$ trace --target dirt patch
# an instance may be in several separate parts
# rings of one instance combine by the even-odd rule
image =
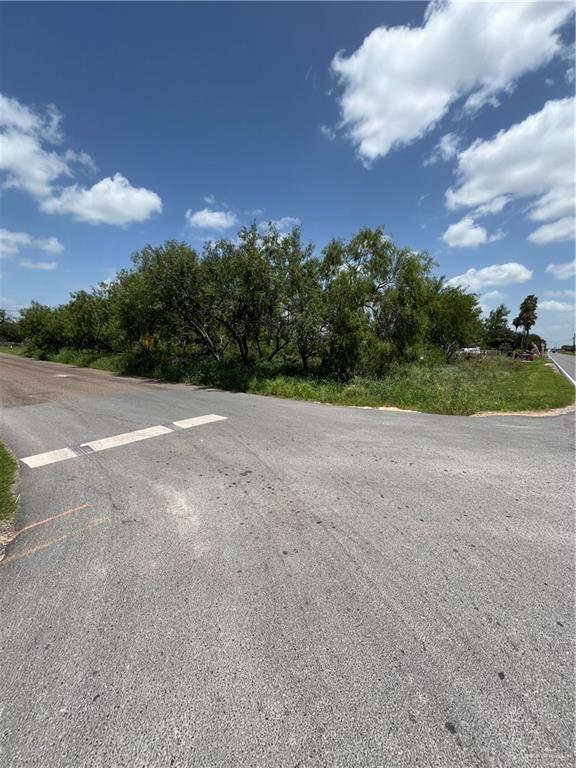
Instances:
[[[532,417],[536,418],[558,416],[575,412],[576,410],[576,405],[565,406],[565,407],[546,410],[530,411],[488,411],[472,414],[471,417],[504,416],[513,416]]]

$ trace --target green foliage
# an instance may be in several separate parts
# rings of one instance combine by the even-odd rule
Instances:
[[[15,459],[5,446],[0,441],[0,521],[5,521],[10,519],[16,511],[18,504],[18,500],[13,491],[13,486],[16,478],[17,470],[17,464]]]
[[[44,353],[54,352],[61,348],[66,342],[65,326],[62,308],[52,308],[33,301],[30,307],[22,311],[20,323],[22,334],[29,347]]]
[[[16,318],[12,317],[8,311],[0,308],[0,338],[1,342],[18,343],[22,342],[22,332],[20,323]]]
[[[523,347],[526,348],[528,344],[528,338],[531,327],[533,327],[537,318],[537,306],[538,300],[535,295],[529,295],[521,302],[519,314],[517,319],[519,323],[523,328]]]
[[[354,378],[345,384],[334,380],[282,376],[254,379],[248,391],[261,394],[360,407],[391,407],[435,413],[455,415],[468,415],[484,411],[511,411],[538,410],[563,407],[574,403],[574,387],[541,360],[526,364],[503,356],[488,360],[470,360],[447,366],[406,365],[397,368],[381,379]]]
[[[460,288],[446,285],[440,280],[436,280],[433,285],[429,296],[430,318],[430,341],[442,349],[448,362],[452,359],[459,348],[479,343],[483,339],[484,331],[481,320],[481,310],[475,295],[466,293]]]
[[[398,364],[415,362],[436,347],[449,361],[460,346],[484,341],[484,334],[505,326],[505,308],[483,327],[477,297],[450,286],[432,275],[433,263],[428,254],[398,247],[381,228],[361,230],[349,240],[332,240],[317,258],[312,245],[303,243],[298,227],[285,235],[271,224],[263,230],[255,224],[240,231],[236,239],[207,243],[201,255],[184,242],[170,240],[159,246],[148,245],[132,256],[132,268],[120,271],[114,280],[91,291],[76,291],[67,304],[53,308],[34,303],[24,312],[17,326],[29,349],[37,356],[59,355],[80,365],[93,363],[103,353],[115,352],[125,369],[173,380],[185,379],[192,370],[196,376],[202,367],[213,377],[246,383],[255,368],[269,362],[347,381],[356,376],[383,377]],[[243,366],[250,371],[238,374]]]

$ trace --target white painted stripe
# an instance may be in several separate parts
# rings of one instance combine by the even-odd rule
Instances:
[[[20,460],[30,467],[34,468],[76,457],[78,455],[70,448],[64,448],[23,458]]]
[[[123,445],[174,432],[171,428],[160,425],[152,427],[121,434],[114,436],[93,441],[81,444],[81,447],[88,447],[95,451],[100,451]]]
[[[210,415],[201,416],[173,422],[174,425],[183,429],[186,429],[204,424],[224,420],[228,418],[214,414],[208,414]]]
[[[30,467],[34,468],[76,457],[89,452],[81,449],[88,449],[96,452],[175,432],[171,427],[160,425],[83,443],[75,450],[69,447],[27,457],[20,460]],[[227,419],[227,417],[212,414],[196,417],[174,422],[174,426],[184,429]]]
[[[554,358],[550,358],[554,363],[560,370],[572,383],[572,384],[576,386],[576,382],[571,376]]]

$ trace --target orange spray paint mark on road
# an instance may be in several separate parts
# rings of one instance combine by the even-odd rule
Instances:
[[[16,531],[9,537],[9,541],[12,541],[20,535],[38,526],[46,524],[58,519],[91,507],[90,503],[85,503],[76,507],[57,514],[29,524]]]
[[[78,534],[89,530],[103,523],[111,521],[109,517],[105,517],[95,519],[89,524],[79,529],[51,540],[44,542],[15,554],[7,557],[0,562],[0,568],[21,559],[32,555],[49,547],[61,542]]]

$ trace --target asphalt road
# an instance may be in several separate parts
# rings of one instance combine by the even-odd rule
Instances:
[[[341,767],[573,766],[574,686],[574,621],[573,416],[462,418],[344,408],[126,380],[107,374],[1,356],[0,388],[5,406],[0,413],[0,433],[19,458],[73,446],[74,458],[32,468],[21,462],[19,532],[0,567],[0,766],[8,767],[127,768],[185,766]],[[79,449],[85,442],[166,424],[165,434],[110,448],[106,442]],[[208,414],[227,418],[184,429],[173,422]]]
[[[550,358],[556,362],[568,375],[571,378],[573,382],[576,381],[576,356],[562,353],[548,353]]]

